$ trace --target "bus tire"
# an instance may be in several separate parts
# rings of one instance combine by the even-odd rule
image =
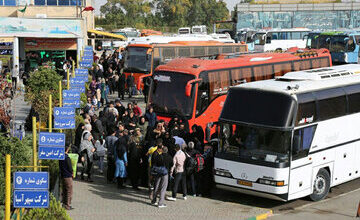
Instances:
[[[330,187],[330,175],[328,171],[322,168],[322,169],[319,170],[314,181],[313,192],[310,196],[310,199],[314,201],[318,201],[323,199],[328,195]]]

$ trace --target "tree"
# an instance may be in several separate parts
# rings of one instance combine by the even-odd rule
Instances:
[[[4,132],[8,130],[9,129],[9,125],[11,118],[10,114],[11,106],[11,82],[7,82],[9,81],[5,78],[0,78],[0,132]]]
[[[49,95],[52,94],[52,106],[59,106],[59,86],[58,84],[62,77],[56,73],[56,71],[50,68],[39,67],[41,68],[31,73],[29,78],[27,88],[26,86],[25,100],[29,102],[37,113],[39,114],[40,121],[43,122],[48,121],[49,101]]]

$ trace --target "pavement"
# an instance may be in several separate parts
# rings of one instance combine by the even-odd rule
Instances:
[[[159,208],[150,204],[148,196],[148,190],[144,188],[138,191],[132,189],[130,185],[123,189],[117,189],[116,184],[107,184],[104,176],[98,174],[94,176],[94,182],[91,183],[79,180],[75,180],[73,186],[74,191],[72,203],[73,210],[67,212],[73,220],[86,220],[99,219],[103,220],[118,219],[145,219],[149,220],[154,219],[158,220],[163,219],[205,219],[209,220],[216,219],[228,220],[237,219],[247,219],[259,215],[267,214],[272,212],[267,209],[258,208],[250,205],[246,205],[234,202],[202,197],[196,197],[188,196],[188,200],[184,201],[179,193],[178,200],[174,202],[170,201],[166,201],[167,208]],[[170,195],[169,191],[166,195]],[[99,173],[97,170],[95,173]]]
[[[287,219],[296,220],[302,220],[306,219],[317,220],[340,220],[355,219],[357,209],[359,204],[360,198],[360,188],[340,195],[336,197],[326,199],[322,201],[310,203],[301,207],[299,207],[294,210],[288,212],[276,214],[268,220],[289,220]]]

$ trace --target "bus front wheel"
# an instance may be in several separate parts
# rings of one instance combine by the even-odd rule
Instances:
[[[310,196],[310,199],[314,201],[318,201],[323,199],[328,195],[330,187],[330,175],[328,171],[324,169],[320,169],[318,172],[314,181],[313,192]]]

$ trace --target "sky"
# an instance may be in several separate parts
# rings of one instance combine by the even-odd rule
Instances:
[[[108,1],[106,0],[96,0],[94,1],[95,3],[95,14],[98,15],[100,14],[100,7],[106,3]],[[227,6],[230,12],[231,11],[232,11],[236,3],[240,2],[240,0],[224,0],[227,4]]]

